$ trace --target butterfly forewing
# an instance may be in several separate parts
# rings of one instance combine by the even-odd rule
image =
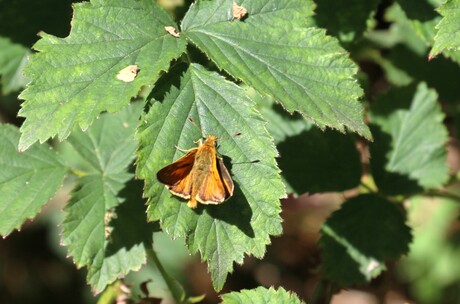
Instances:
[[[163,168],[157,172],[157,179],[162,183],[168,186],[173,186],[181,180],[185,178],[191,171],[193,167],[194,162],[197,149],[194,149],[188,153],[171,164]]]

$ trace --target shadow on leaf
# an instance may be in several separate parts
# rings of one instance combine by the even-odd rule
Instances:
[[[392,143],[393,140],[390,134],[385,133],[380,126],[374,124],[370,124],[370,128],[374,138],[374,142],[370,145],[371,161],[372,174],[379,190],[388,195],[412,194],[422,192],[423,190],[416,180],[412,179],[408,175],[395,172],[390,172],[385,168],[389,161],[388,157],[393,148]]]
[[[255,237],[254,231],[251,225],[252,211],[248,201],[242,192],[238,183],[234,181],[235,185],[233,196],[225,202],[219,205],[204,207],[207,213],[212,217],[221,220],[237,227],[246,235],[251,238]],[[230,173],[232,168],[231,159],[227,156],[223,156],[224,162]]]
[[[114,209],[112,219],[109,223],[110,235],[108,238],[109,242],[105,252],[106,257],[110,256],[123,249],[128,250],[134,246],[142,244],[148,249],[153,242],[153,233],[160,230],[157,223],[147,223],[145,202],[142,198],[142,193],[143,185],[142,181],[133,179],[128,182],[118,195],[123,202]]]
[[[313,193],[331,191],[342,191],[355,187],[359,184],[362,170],[359,155],[354,143],[353,137],[329,130],[324,132],[314,127],[304,131],[298,135],[290,137],[278,145],[278,149],[280,154],[279,163],[284,178],[296,193],[300,194],[308,192]]]

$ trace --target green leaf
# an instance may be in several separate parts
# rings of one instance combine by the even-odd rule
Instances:
[[[440,22],[436,26],[437,32],[434,38],[434,44],[432,49],[430,52],[430,57],[434,57],[441,52],[446,49],[460,51],[460,0],[447,0],[438,10],[443,17]]]
[[[398,0],[399,5],[396,3],[389,8],[387,16],[388,21],[394,21],[402,29],[406,30],[409,28],[420,38],[425,46],[423,50],[427,49],[427,46],[433,46],[435,43],[436,28],[442,19],[442,16],[437,13],[435,9],[439,7],[444,1],[442,0]],[[460,64],[460,52],[457,50],[452,50],[444,49],[442,54]],[[407,30],[403,35],[405,39],[409,38],[409,43],[414,43],[415,41],[409,32]],[[431,59],[435,56],[430,53],[427,57]]]
[[[343,191],[359,185],[362,172],[360,157],[355,145],[353,137],[349,135],[340,134],[332,130],[322,131],[306,121],[299,115],[288,115],[272,98],[264,97],[251,89],[247,92],[257,104],[259,110],[264,118],[268,121],[267,128],[274,138],[281,156],[279,160],[279,165],[285,182],[291,191],[298,194],[334,191]]]
[[[2,88],[2,93],[5,95],[9,93],[17,90],[25,86],[27,82],[25,78],[22,73],[22,69],[25,64],[27,60],[29,53],[28,49],[18,44],[12,42],[6,38],[0,37],[0,72]]]
[[[363,34],[371,25],[371,21],[375,13],[379,1],[377,0],[364,1],[360,0],[345,1],[325,0],[316,0],[317,6],[315,18],[319,27],[327,28],[327,33],[338,38],[343,42],[347,43],[360,38]]]
[[[66,138],[77,124],[85,131],[102,111],[115,112],[127,105],[132,97],[137,95],[141,87],[154,84],[160,72],[168,68],[171,60],[179,56],[185,49],[185,41],[181,38],[175,38],[165,31],[164,26],[176,26],[167,13],[151,0],[136,1],[132,0],[92,0],[94,1],[74,4],[75,11],[70,35],[63,39],[44,34],[34,47],[40,53],[33,55],[25,71],[27,76],[33,80],[21,96],[25,101],[19,114],[27,119],[21,128],[22,134],[19,147],[23,151],[37,140],[41,142],[56,135],[62,140]],[[139,71],[133,82],[126,82],[117,79],[117,74],[128,65],[138,65]]]
[[[173,238],[187,236],[187,245],[192,253],[200,251],[202,259],[207,261],[215,289],[220,290],[223,286],[228,273],[233,270],[233,262],[242,263],[245,252],[260,258],[264,255],[266,246],[270,241],[269,235],[277,235],[281,233],[281,224],[279,199],[286,194],[274,159],[277,154],[271,138],[265,128],[265,123],[258,112],[253,109],[254,103],[245,95],[245,90],[196,64],[192,64],[187,71],[180,79],[180,87],[173,86],[163,100],[154,102],[138,131],[140,145],[137,164],[137,176],[145,180],[146,186],[144,192],[149,199],[148,215],[150,220],[160,220],[161,227]],[[194,148],[194,142],[201,137],[200,133],[188,120],[189,116],[194,119],[206,135],[213,134],[226,139],[219,142],[218,152],[224,156],[224,160],[235,183],[234,195],[227,201],[220,205],[201,205],[195,210],[190,209],[184,201],[174,196],[161,184],[156,180],[156,172],[184,154],[173,146],[177,145],[184,149]],[[238,131],[243,135],[236,137],[228,137]],[[172,77],[179,74],[171,73]],[[176,79],[170,82],[177,83]]]
[[[446,143],[448,139],[448,134],[443,122],[444,116],[437,102],[437,95],[435,91],[427,88],[426,84],[422,83],[417,86],[413,86],[392,90],[379,98],[371,110],[371,128],[376,141],[370,145],[372,172],[379,190],[387,194],[411,194],[426,189],[441,187],[448,179],[448,169],[446,157]]]
[[[239,292],[233,292],[222,295],[222,304],[263,304],[267,303],[288,304],[300,304],[304,303],[294,293],[288,292],[284,289],[280,287],[276,290],[272,287],[268,289],[264,287],[260,287],[250,290],[243,290]]]
[[[383,197],[371,194],[366,194],[354,198],[344,203],[340,209],[331,215],[321,229],[322,236],[319,242],[323,251],[323,273],[325,277],[337,283],[349,285],[369,281],[385,269],[384,261],[390,259],[396,259],[408,252],[410,242],[412,238],[410,229],[405,223],[405,218],[398,206],[388,201]]]
[[[10,125],[0,124],[0,199],[0,235],[5,236],[21,226],[25,220],[32,218],[39,212],[43,205],[47,203],[61,186],[67,169],[60,158],[50,146],[46,144],[42,145],[34,145],[29,151],[21,153],[17,152],[17,146],[20,134],[18,129]]]
[[[226,70],[235,78],[240,79],[260,92],[274,97],[290,112],[296,111],[309,118],[322,128],[326,126],[344,131],[345,127],[371,139],[369,130],[362,120],[363,108],[358,99],[362,95],[362,91],[354,77],[358,67],[349,59],[346,51],[340,47],[337,40],[325,35],[325,31],[315,28],[307,28],[297,20],[299,12],[310,16],[312,7],[310,1],[292,0],[249,0],[241,3],[248,11],[248,17],[243,21],[230,21],[232,0],[220,0],[218,1],[201,1],[190,8],[182,23],[183,34],[204,52],[222,69]],[[294,5],[300,9],[298,13],[291,12]],[[284,22],[279,16],[285,17]]]
[[[87,278],[94,292],[99,292],[116,279],[123,276],[133,269],[138,269],[146,260],[145,246],[150,246],[152,242],[153,226],[146,223],[144,203],[141,198],[142,190],[140,183],[131,181],[133,174],[128,172],[128,167],[134,159],[137,143],[134,137],[135,130],[142,107],[140,103],[129,106],[117,114],[104,114],[85,132],[79,131],[74,133],[69,137],[69,141],[77,152],[87,163],[81,171],[83,176],[78,179],[76,187],[72,194],[71,200],[65,209],[66,217],[63,223],[63,236],[62,241],[68,248],[69,253],[73,258],[78,267],[87,266],[88,270]]]
[[[429,55],[426,50],[421,56],[402,45],[398,45],[391,49],[388,55],[388,58],[393,65],[408,75],[412,78],[411,83],[426,82],[428,86],[434,88],[439,95],[441,100],[452,103],[456,103],[459,98],[457,82],[451,79],[460,79],[460,66],[452,63],[452,61],[441,56],[434,58],[429,61],[425,58]]]

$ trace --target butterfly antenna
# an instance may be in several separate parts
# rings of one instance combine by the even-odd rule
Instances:
[[[192,124],[193,125],[199,130],[202,136],[202,138],[206,138],[206,137],[202,129],[200,129],[193,118],[189,117],[188,119]]]
[[[241,132],[237,132],[233,134],[233,135],[225,137],[226,138],[219,139],[219,141],[223,141],[228,139],[231,138],[238,136],[242,134]]]

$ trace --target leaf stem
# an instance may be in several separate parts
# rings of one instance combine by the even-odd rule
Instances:
[[[446,198],[454,200],[458,202],[460,202],[460,196],[457,195],[453,193],[448,192],[444,190],[430,190],[423,194],[426,196],[430,196],[437,197]]]
[[[376,191],[370,187],[370,186],[363,182],[361,182],[360,185],[362,187],[369,191],[371,193],[375,193]]]
[[[331,287],[329,283],[325,280],[323,279],[319,279],[313,293],[311,300],[311,301],[308,302],[313,304],[326,303],[330,303],[330,302],[332,295],[331,290],[330,292]]]
[[[165,270],[153,248],[148,248],[147,251],[147,256],[155,265],[159,271],[163,279],[167,285],[176,303],[181,303],[182,301],[182,292],[181,292],[173,278],[171,278]]]

